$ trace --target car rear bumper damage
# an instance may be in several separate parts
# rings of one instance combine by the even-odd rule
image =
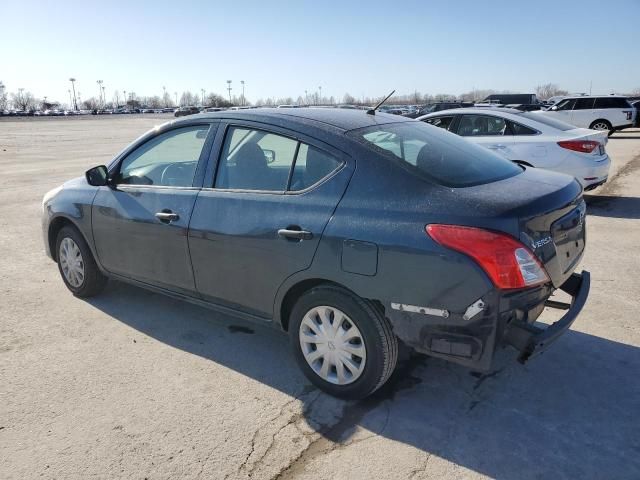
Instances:
[[[590,289],[590,276],[589,272],[584,271],[579,274],[575,273],[559,288],[571,296],[571,304],[552,301],[546,301],[544,306],[568,311],[560,319],[545,328],[540,327],[533,322],[514,320],[507,325],[503,338],[503,342],[516,348],[520,353],[518,360],[523,363],[548,349],[550,345],[569,329],[585,305]]]
[[[516,291],[491,290],[461,311],[450,311],[440,307],[419,306],[394,303],[387,304],[385,310],[395,333],[405,344],[419,352],[440,358],[478,370],[490,371],[495,350],[500,346],[511,346],[520,352],[518,360],[522,363],[545,350],[571,326],[584,306],[590,290],[590,274],[584,270],[581,274],[573,273],[559,288],[571,296],[571,304],[548,300],[555,290],[550,283],[533,288]],[[535,322],[546,307],[567,310],[559,320],[545,328]]]

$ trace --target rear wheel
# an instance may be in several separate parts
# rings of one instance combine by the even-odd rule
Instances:
[[[289,326],[290,339],[297,363],[311,382],[329,394],[346,399],[358,399],[366,397],[382,386],[391,375],[397,362],[398,342],[382,312],[370,302],[360,298],[348,291],[334,286],[320,286],[310,290],[301,297],[292,310]]]
[[[79,297],[89,297],[100,293],[106,285],[107,277],[101,273],[85,240],[75,227],[67,226],[61,229],[57,237],[56,248],[59,271],[66,286],[73,294]]]
[[[606,120],[602,119],[600,119],[593,122],[592,123],[589,128],[594,130],[607,131],[609,136],[614,132],[613,128],[611,124],[611,123]]]

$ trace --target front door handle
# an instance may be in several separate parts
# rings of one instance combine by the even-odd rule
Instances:
[[[289,239],[300,240],[309,240],[313,238],[313,233],[299,229],[295,229],[290,227],[286,229],[278,229],[278,235],[285,238]]]
[[[155,216],[157,218],[162,222],[165,223],[169,223],[173,221],[175,221],[179,219],[179,215],[169,210],[164,210],[156,213]]]
[[[491,149],[502,149],[506,148],[505,145],[499,144],[494,144],[492,145],[488,145],[488,148]]]

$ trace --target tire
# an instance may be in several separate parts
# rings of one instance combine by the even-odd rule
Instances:
[[[608,136],[612,135],[614,131],[612,126],[610,122],[606,120],[602,119],[599,119],[592,122],[589,128],[591,129],[603,131],[606,130],[608,131]]]
[[[294,356],[298,365],[309,380],[320,389],[333,396],[345,399],[361,399],[373,393],[387,381],[395,369],[398,356],[398,342],[388,321],[380,310],[371,302],[363,299],[340,287],[329,285],[324,285],[313,288],[301,296],[292,310],[289,322],[289,334]],[[329,337],[323,337],[324,332],[328,332]],[[321,327],[329,327],[333,330]]]
[[[84,238],[76,228],[69,226],[65,226],[59,231],[56,241],[56,255],[59,271],[66,286],[75,296],[85,298],[96,295],[103,290],[107,282],[107,277],[101,273],[89,248]],[[82,271],[82,276],[77,272]]]

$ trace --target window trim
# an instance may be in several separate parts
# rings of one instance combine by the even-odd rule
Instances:
[[[520,122],[515,121],[508,118],[504,118],[508,122],[507,124],[507,128],[512,132],[509,136],[516,137],[532,137],[543,134],[542,133],[542,132],[536,128],[524,124]],[[513,132],[510,125],[509,126],[509,122],[528,129],[534,131],[535,133],[527,135],[521,135],[514,133]]]
[[[214,145],[215,153],[210,154],[210,161],[216,164],[212,168],[211,182],[207,182],[206,178],[201,190],[221,192],[256,194],[289,195],[298,195],[306,193],[318,187],[339,173],[347,164],[341,151],[339,156],[325,148],[319,147],[316,142],[310,142],[305,138],[295,135],[296,132],[279,127],[273,128],[268,124],[261,124],[257,125],[253,122],[231,121],[222,119],[223,126],[219,131],[220,138]],[[265,190],[247,189],[217,188],[215,185],[220,169],[225,144],[230,128],[238,128],[261,131],[267,133],[284,137],[296,142],[296,148],[294,158],[290,168],[287,184],[285,190]],[[341,164],[330,173],[305,189],[293,191],[289,190],[300,147],[302,143],[317,149],[336,159]]]

